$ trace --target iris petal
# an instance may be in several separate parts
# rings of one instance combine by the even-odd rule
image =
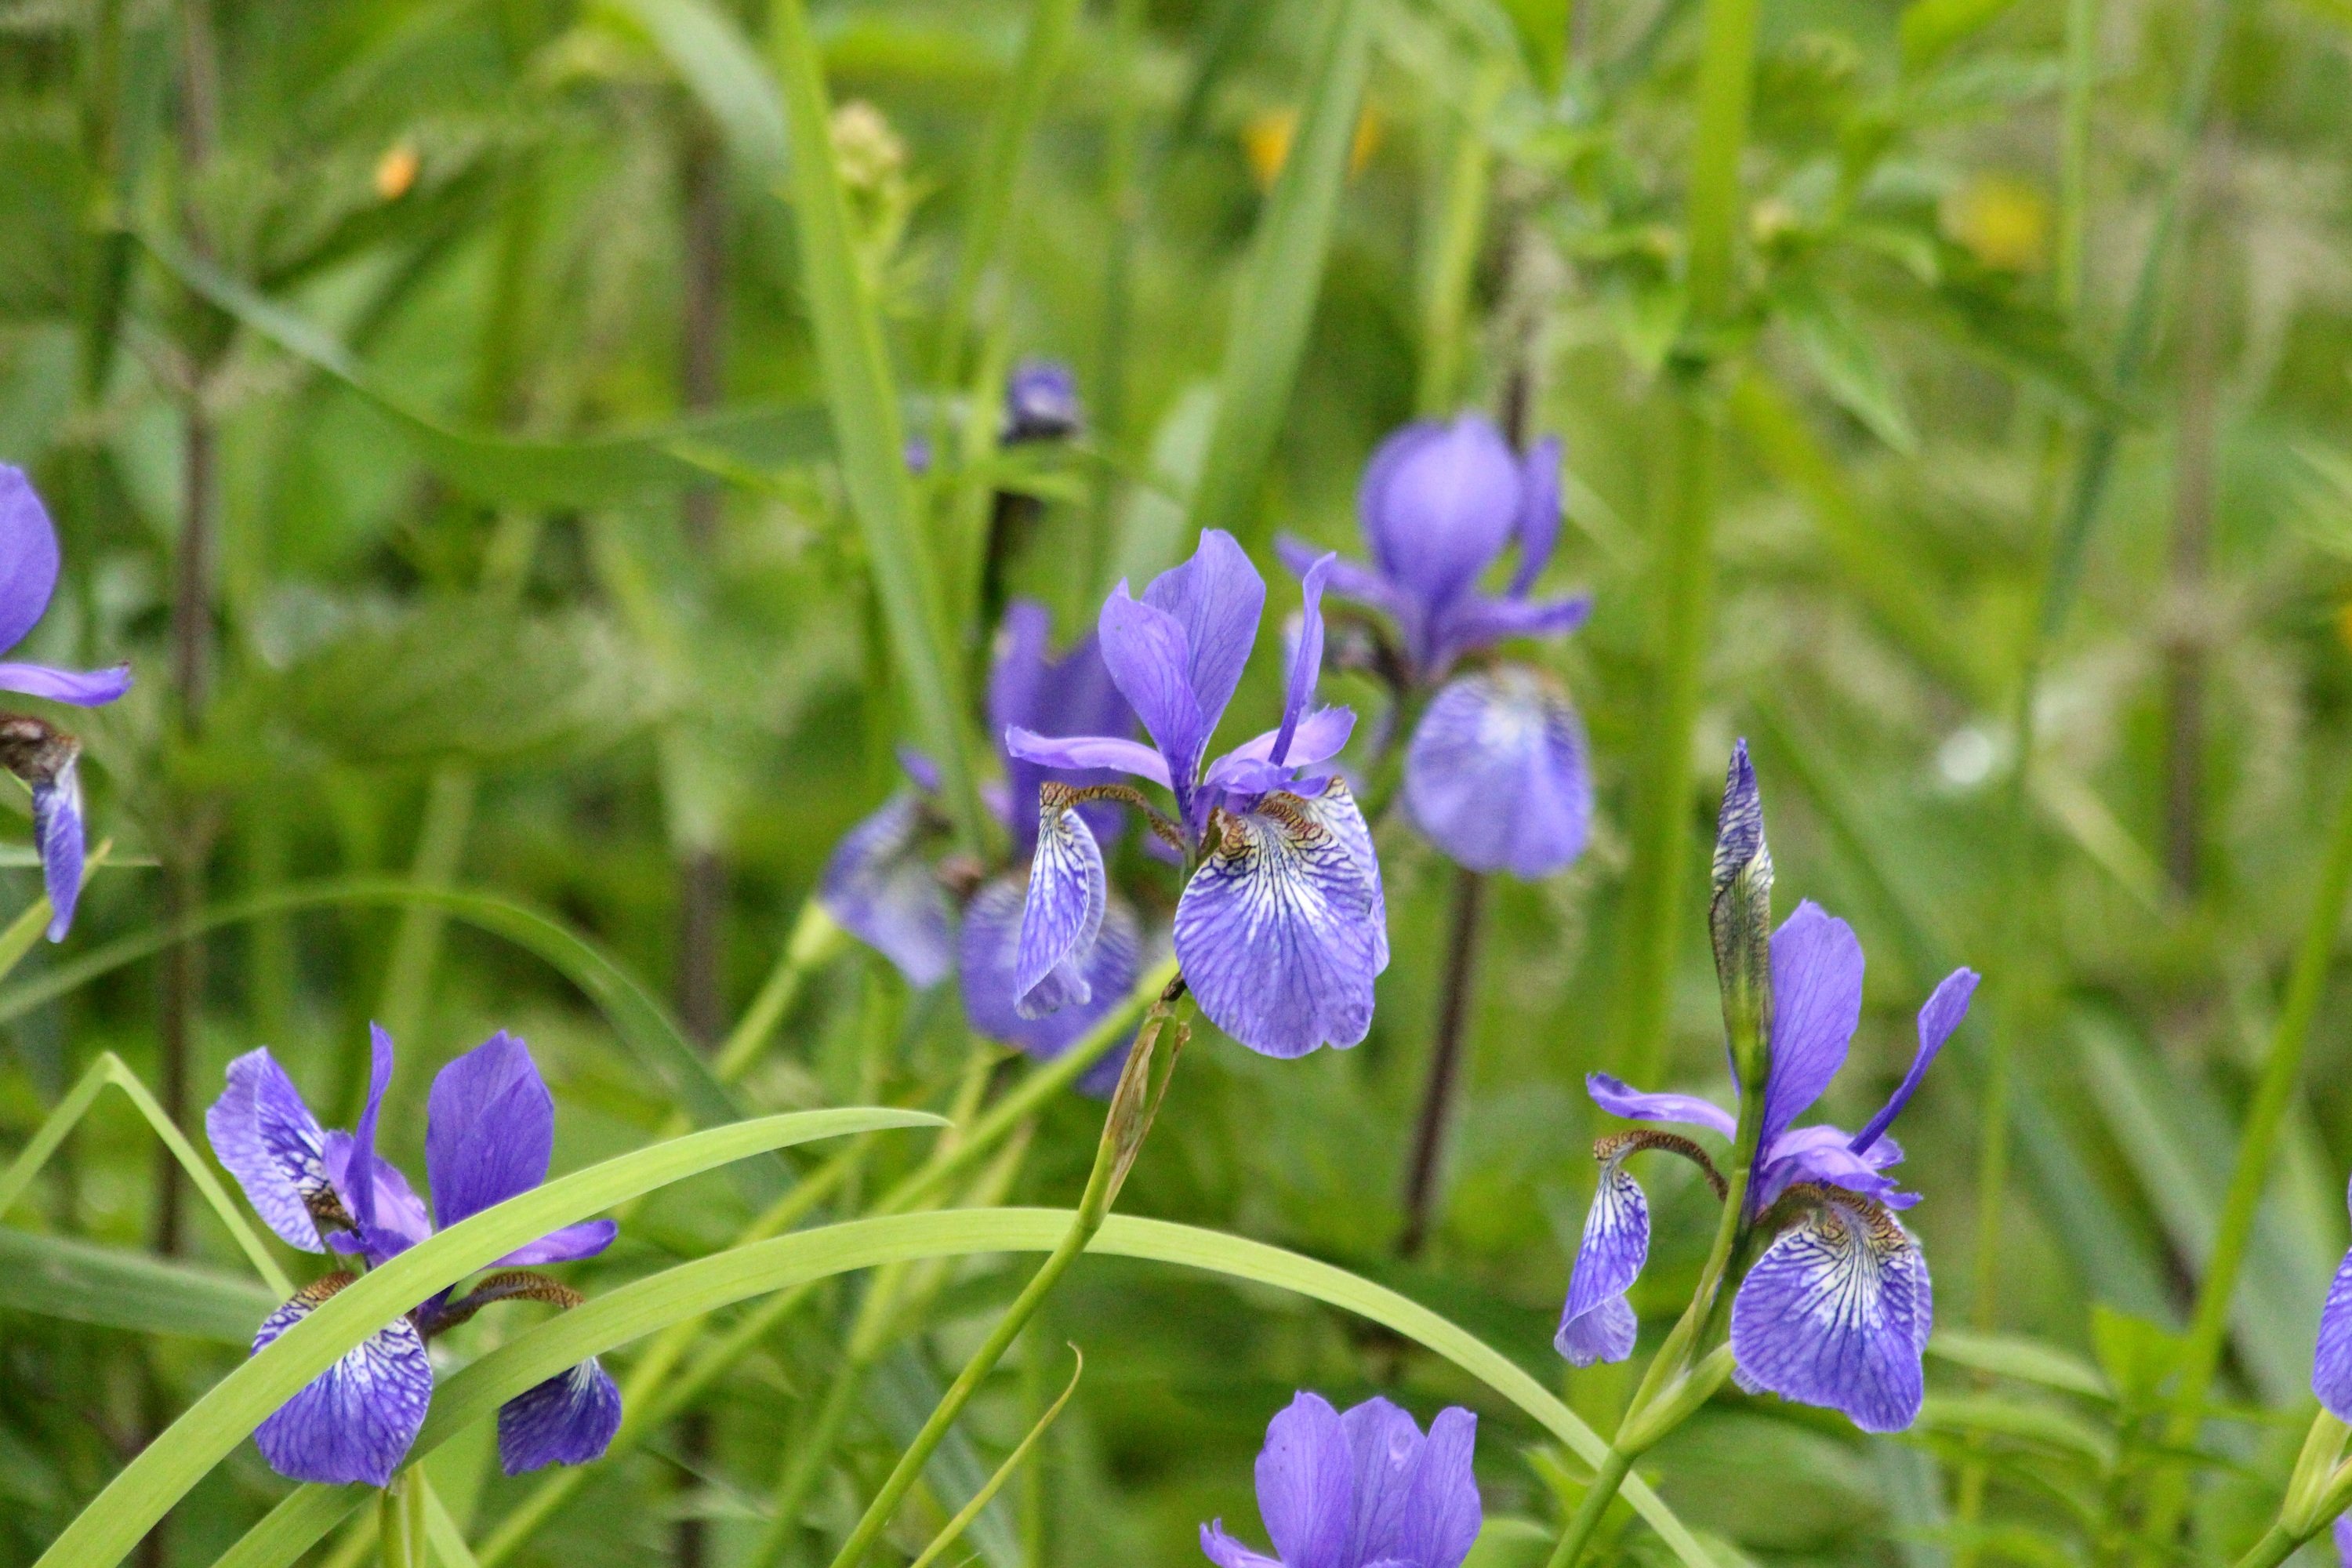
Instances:
[[[1580,628],[1589,617],[1593,603],[1589,595],[1541,601],[1488,595],[1473,591],[1459,595],[1439,613],[1429,632],[1431,649],[1424,671],[1434,679],[1464,655],[1513,638],[1554,638]]]
[[[1640,1091],[1610,1075],[1597,1072],[1587,1074],[1586,1084],[1590,1096],[1601,1110],[1622,1118],[1698,1126],[1729,1139],[1737,1131],[1733,1117],[1713,1103],[1699,1097],[1677,1093]]]
[[[110,704],[127,693],[133,682],[129,665],[119,665],[94,671],[71,671],[32,663],[0,662],[0,689],[80,707],[96,707]]]
[[[1625,1360],[1633,1350],[1638,1323],[1625,1297],[1645,1263],[1650,1237],[1650,1216],[1645,1194],[1623,1165],[1622,1154],[1604,1163],[1583,1229],[1555,1343],[1556,1350],[1574,1366]]]
[[[1341,1413],[1340,1425],[1349,1447],[1353,1469],[1351,1526],[1342,1560],[1349,1563],[1367,1563],[1397,1555],[1410,1474],[1426,1441],[1412,1415],[1389,1400],[1376,1395]]]
[[[620,1390],[593,1356],[501,1405],[498,1419],[498,1440],[501,1468],[509,1478],[555,1464],[584,1464],[604,1455],[623,1418]]]
[[[945,896],[921,850],[928,832],[919,798],[903,791],[851,830],[835,849],[821,879],[819,898],[824,908],[844,928],[890,960],[911,985],[920,988],[937,984],[952,965],[952,919]]]
[[[1082,963],[1083,976],[1092,994],[1090,1001],[1034,1018],[1022,1016],[1017,1005],[1015,963],[1024,900],[1022,885],[1008,877],[985,885],[966,911],[961,941],[960,982],[968,1021],[979,1034],[1011,1044],[1042,1061],[1056,1058],[1084,1037],[1134,986],[1139,966],[1139,931],[1134,914],[1120,900],[1108,900],[1099,934]],[[1083,1091],[1107,1093],[1114,1084],[1125,1052],[1114,1049],[1080,1078]]]
[[[1225,1532],[1221,1518],[1200,1527],[1200,1543],[1204,1555],[1222,1568],[1284,1568],[1278,1560],[1255,1552]]]
[[[323,1163],[324,1135],[287,1074],[265,1047],[235,1058],[226,1069],[226,1088],[205,1117],[207,1137],[218,1161],[234,1175],[256,1211],[273,1232],[292,1246],[315,1253],[325,1250],[305,1199],[305,1192],[326,1189],[328,1180]],[[265,1103],[273,1108],[266,1131],[260,1110]]]
[[[394,1320],[340,1359],[258,1426],[254,1436],[273,1470],[292,1480],[327,1484],[362,1483],[382,1488],[390,1482],[422,1426],[430,1403],[433,1381],[430,1361],[416,1328],[404,1316]],[[252,1349],[257,1353],[350,1280],[340,1274],[319,1281],[271,1313],[260,1326]]]
[[[1303,1391],[1269,1423],[1265,1444],[1255,1464],[1255,1484],[1260,1512],[1278,1557],[1286,1568],[1356,1568],[1345,1560],[1354,1514],[1354,1459],[1338,1413],[1322,1396]]]
[[[1398,1547],[1391,1558],[1417,1568],[1458,1568],[1477,1537],[1482,1521],[1482,1506],[1473,1469],[1476,1422],[1474,1414],[1460,1406],[1446,1407],[1434,1417],[1404,1477]]]
[[[43,867],[44,887],[51,903],[52,917],[47,929],[47,940],[57,943],[68,934],[74,916],[85,860],[85,838],[77,761],[68,760],[53,782],[35,785],[32,791],[33,829]]]
[[[1559,437],[1540,437],[1521,458],[1521,494],[1517,532],[1520,558],[1510,587],[1513,598],[1522,598],[1549,563],[1558,538],[1561,518],[1561,469],[1564,449]]]
[[[1975,971],[1963,967],[1948,975],[1919,1011],[1917,1022],[1919,1046],[1913,1063],[1884,1108],[1854,1136],[1852,1146],[1858,1152],[1869,1151],[1903,1110],[1947,1040],[1964,1018],[1979,979]]]
[[[1191,657],[1182,625],[1171,615],[1151,604],[1131,598],[1122,582],[1106,601],[1099,618],[1100,645],[1112,678],[1164,759],[1170,783],[1182,808],[1189,810],[1191,791],[1215,721],[1203,709],[1187,674]]]
[[[1199,741],[1204,745],[1234,695],[1254,644],[1266,595],[1264,582],[1233,535],[1221,530],[1205,530],[1191,560],[1156,577],[1144,592],[1143,603],[1167,614],[1181,629],[1186,649],[1185,674],[1203,723]]]
[[[1891,1214],[1832,1196],[1776,1239],[1742,1282],[1732,1309],[1731,1344],[1743,1384],[1791,1400],[1842,1410],[1864,1431],[1887,1432],[1906,1428],[1917,1415],[1924,1392],[1922,1356],[1933,1319],[1931,1284],[1923,1254]]]
[[[1537,879],[1566,867],[1580,854],[1587,841],[1592,800],[1581,725],[1568,702],[1530,671],[1508,668],[1456,679],[1437,694],[1413,733],[1405,765],[1405,796],[1417,826],[1448,856],[1469,869]]]
[[[1762,1134],[1766,1147],[1824,1091],[1843,1062],[1861,1012],[1864,955],[1851,927],[1808,900],[1772,934],[1770,965],[1774,1011]]]
[[[1416,424],[1388,437],[1367,467],[1358,500],[1363,531],[1375,562],[1388,577],[1433,612],[1467,587],[1500,552],[1518,525],[1521,483],[1517,459],[1496,427],[1482,415],[1467,414],[1448,425]]]
[[[45,508],[23,469],[0,463],[0,651],[22,642],[45,612],[53,593],[59,568],[59,552],[54,528]]]
[[[1108,899],[1106,872],[1098,845],[1080,812],[1055,802],[1050,793],[1040,813],[1038,835],[1014,956],[1013,984],[1016,1011],[1031,1019],[1090,1001],[1094,992],[1086,973],[1086,960],[1102,928]]]
[[[539,1185],[546,1177],[552,1153],[554,1111],[551,1097],[524,1041],[501,1030],[479,1046],[449,1062],[436,1074],[428,1095],[425,1163],[437,1220],[445,1227]]]
[[[2323,1406],[2340,1419],[2352,1420],[2352,1252],[2348,1251],[2333,1278],[2320,1317],[2313,1376],[2313,1391]],[[2347,1193],[2347,1202],[2352,1202],[2352,1193]]]
[[[1098,772],[1111,769],[1143,778],[1165,787],[1173,787],[1167,762],[1155,749],[1129,739],[1103,736],[1048,737],[1017,726],[1006,729],[1002,738],[1007,753],[1014,759],[1052,769]]]

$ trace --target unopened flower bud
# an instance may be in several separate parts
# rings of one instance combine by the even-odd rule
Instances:
[[[1743,1093],[1760,1091],[1766,1072],[1772,1002],[1770,985],[1770,894],[1773,868],[1764,833],[1760,794],[1744,740],[1734,748],[1721,805],[1714,858],[1709,924],[1726,1026]]]

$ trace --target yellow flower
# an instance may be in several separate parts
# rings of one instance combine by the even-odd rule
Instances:
[[[405,140],[394,143],[384,152],[374,168],[373,181],[375,191],[381,200],[387,202],[397,200],[414,186],[420,169],[420,157],[414,146]]]
[[[1254,178],[1261,191],[1269,190],[1285,165],[1297,131],[1298,113],[1294,108],[1262,110],[1245,123],[1241,133],[1242,149]],[[1360,114],[1350,151],[1349,175],[1360,173],[1380,145],[1381,132],[1378,119],[1368,104]]]
[[[2012,272],[2037,272],[2045,262],[2050,226],[2049,205],[2038,187],[2006,174],[1979,173],[1946,200],[1941,216],[1946,234],[1988,268]]]

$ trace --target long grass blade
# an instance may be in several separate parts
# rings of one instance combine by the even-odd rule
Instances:
[[[969,1502],[955,1514],[918,1557],[910,1568],[928,1568],[971,1527],[1003,1487],[1023,1465],[1039,1439],[1049,1429],[1076,1392],[1084,1373],[1084,1354],[1074,1345],[1070,1346],[1076,1363],[1067,1385]]]
[[[0,1307],[135,1332],[173,1334],[248,1348],[260,1321],[286,1297],[248,1281],[138,1252],[102,1247],[68,1237],[0,1226]]]

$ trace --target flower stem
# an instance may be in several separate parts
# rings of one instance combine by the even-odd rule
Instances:
[[[2279,1524],[2274,1523],[2264,1534],[2235,1564],[2235,1568],[2277,1568],[2302,1542]]]
[[[426,1530],[424,1502],[425,1493],[421,1473],[413,1467],[399,1473],[380,1495],[378,1539],[381,1568],[426,1568]]]
[[[1549,1558],[1547,1568],[1573,1568],[1630,1470],[1633,1457],[1612,1447],[1604,1456],[1591,1484]]]
[[[1477,872],[1462,867],[1454,874],[1444,973],[1428,1073],[1419,1114],[1404,1196],[1405,1222],[1398,1247],[1402,1257],[1414,1258],[1424,1246],[1434,1204],[1439,1159],[1459,1079],[1463,1039],[1474,983],[1484,905],[1485,879]]]
[[[1142,1023],[1118,1089],[1114,1092],[1092,1170],[1069,1230],[960,1373],[883,1484],[834,1559],[832,1568],[856,1568],[959,1415],[1103,1224],[1149,1127],[1168,1076],[1161,1072],[1156,1092],[1151,1082],[1158,1045],[1186,992],[1181,974],[1171,982]],[[1180,1050],[1184,1036],[1180,1025],[1174,1046]]]

